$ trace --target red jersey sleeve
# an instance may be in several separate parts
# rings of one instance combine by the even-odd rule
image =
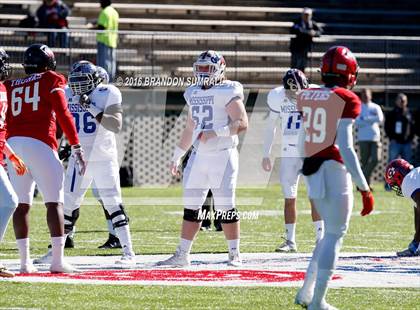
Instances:
[[[66,85],[66,81],[63,76],[52,72],[55,75],[52,79],[52,84],[50,88],[50,93],[49,95],[51,99],[52,107],[56,115],[57,120],[59,125],[62,129],[64,133],[69,141],[70,145],[79,144],[79,140],[73,117],[68,109],[67,101],[64,90]]]
[[[341,118],[349,118],[356,119],[359,115],[361,111],[361,101],[357,95],[351,91],[347,89],[343,88],[338,88],[334,89],[334,91],[337,95],[341,97],[345,102],[344,110],[343,111]]]

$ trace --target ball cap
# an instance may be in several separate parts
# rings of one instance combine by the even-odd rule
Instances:
[[[312,15],[313,11],[312,9],[308,7],[304,7],[302,12],[303,16],[304,14],[311,15]]]

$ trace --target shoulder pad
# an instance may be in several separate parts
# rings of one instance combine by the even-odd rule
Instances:
[[[269,106],[270,110],[274,112],[279,113],[282,111],[281,107],[286,96],[285,93],[285,89],[281,86],[271,90],[268,94],[267,99],[267,105]]]

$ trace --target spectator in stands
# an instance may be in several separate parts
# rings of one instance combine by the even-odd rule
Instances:
[[[118,31],[119,15],[117,11],[111,6],[111,0],[100,0],[101,7],[102,9],[99,15],[97,23],[97,30],[109,30],[102,33],[97,33],[97,45],[98,49],[97,58],[97,64],[105,69],[108,73],[110,78],[111,83],[115,77],[116,71],[116,51],[118,36]]]
[[[357,136],[357,140],[360,148],[361,164],[363,172],[370,187],[372,173],[381,157],[381,137],[379,125],[383,122],[384,118],[383,113],[380,106],[372,101],[372,95],[370,89],[363,89],[361,93],[362,106],[361,113],[356,120],[356,128],[358,129]]]
[[[67,18],[70,14],[70,11],[66,4],[59,0],[44,0],[42,5],[38,9],[36,13],[39,22],[38,26],[41,28],[60,29],[68,29],[68,23]],[[57,46],[56,44],[57,38],[60,47],[68,47],[68,32],[62,32],[58,33],[56,32],[48,32],[48,46],[53,47]]]
[[[414,136],[414,120],[411,112],[408,107],[408,99],[406,95],[402,93],[397,95],[395,103],[395,108],[390,112],[386,114],[385,123],[385,132],[390,141],[389,152],[389,157],[388,162],[399,157],[399,156],[409,162],[412,162],[412,143]]]
[[[307,65],[308,57],[308,53],[312,50],[312,45],[313,37],[319,37],[322,33],[322,29],[316,22],[312,20],[312,9],[308,8],[304,8],[300,19],[296,21],[291,29],[291,33],[296,35],[296,37],[292,38],[290,43],[291,59],[291,68],[296,68],[304,72]]]

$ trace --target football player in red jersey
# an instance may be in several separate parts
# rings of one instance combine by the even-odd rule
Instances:
[[[30,259],[29,248],[29,211],[32,203],[34,187],[36,183],[43,197],[47,210],[47,221],[51,236],[52,252],[52,260],[50,271],[56,273],[66,273],[76,271],[63,260],[64,246],[63,192],[64,170],[57,153],[56,121],[64,132],[72,146],[72,154],[76,157],[79,167],[79,171],[82,175],[86,167],[72,115],[68,109],[64,91],[66,82],[63,76],[55,72],[56,63],[54,55],[48,46],[40,44],[33,44],[25,51],[23,67],[27,76],[21,79],[10,80],[5,83],[8,91],[7,132],[7,141],[28,166],[28,173],[22,176],[11,171],[10,178],[17,195],[19,203],[13,217],[14,228],[20,257],[22,273],[37,272]]]
[[[359,68],[356,59],[348,48],[341,46],[334,46],[325,53],[322,59],[321,75],[324,86],[318,89],[306,89],[298,95],[298,110],[302,111],[305,131],[304,152],[305,157],[302,172],[307,178],[309,198],[313,199],[317,210],[324,222],[325,232],[324,236],[315,247],[305,278],[303,286],[297,294],[295,303],[313,309],[336,309],[325,301],[329,281],[335,268],[344,235],[347,231],[353,205],[353,198],[352,177],[361,193],[363,204],[362,216],[369,214],[373,210],[374,200],[359,164],[353,145],[352,129],[355,118],[361,113],[361,101],[350,89],[355,85]]]
[[[0,195],[1,199],[0,208],[0,242],[2,241],[9,221],[18,204],[18,200],[4,168],[3,154],[7,156],[15,169],[17,174],[22,175],[26,172],[26,168],[22,160],[17,156],[6,142],[6,124],[7,98],[6,87],[1,83],[9,77],[11,70],[9,63],[9,57],[4,49],[0,48]],[[0,277],[14,277],[13,273],[7,270],[4,266],[0,264]]]

